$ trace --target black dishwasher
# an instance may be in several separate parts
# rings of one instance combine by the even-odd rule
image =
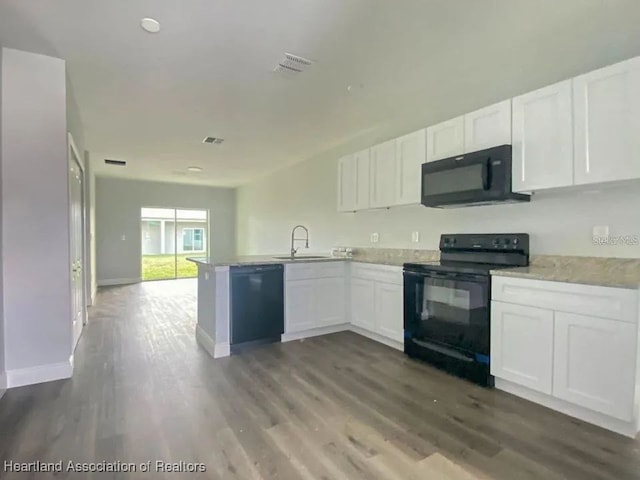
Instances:
[[[249,347],[260,344],[280,341],[280,337],[284,332],[284,286],[283,278],[284,268],[282,264],[271,264],[267,265],[230,266],[231,288],[231,353],[236,354]]]

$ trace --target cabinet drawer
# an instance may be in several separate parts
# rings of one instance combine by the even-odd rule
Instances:
[[[286,264],[285,266],[286,280],[298,280],[320,278],[327,278],[344,276],[345,270],[345,264],[341,261],[334,262],[317,262]]]
[[[633,323],[637,323],[638,311],[638,301],[637,292],[633,290],[577,284],[495,276],[492,279],[492,299],[513,304],[533,306],[556,311],[589,315]]]
[[[354,278],[367,279],[376,281],[401,285],[403,282],[402,271],[402,267],[361,263],[351,263],[351,276]]]

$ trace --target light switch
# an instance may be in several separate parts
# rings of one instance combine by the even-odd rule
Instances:
[[[411,239],[412,237],[412,242],[417,243],[419,242],[419,238],[420,236],[418,231],[413,231],[412,234]]]
[[[371,234],[370,239],[371,243],[378,243],[379,239],[379,234],[376,232]]]
[[[126,235],[124,234],[121,235],[121,240],[124,241],[126,241]]]

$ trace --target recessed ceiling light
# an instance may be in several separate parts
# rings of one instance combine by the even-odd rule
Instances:
[[[196,166],[191,166],[186,169],[190,172],[198,173],[203,171],[204,170],[200,167]]]
[[[160,26],[159,22],[152,18],[143,18],[141,21],[141,27],[146,31],[150,33],[156,33],[160,31]]]

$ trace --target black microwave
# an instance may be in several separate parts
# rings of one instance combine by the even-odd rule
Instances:
[[[483,150],[422,164],[422,185],[421,202],[424,206],[441,208],[483,205],[512,202],[527,202],[531,199],[529,195],[512,192],[512,145],[503,145]]]

